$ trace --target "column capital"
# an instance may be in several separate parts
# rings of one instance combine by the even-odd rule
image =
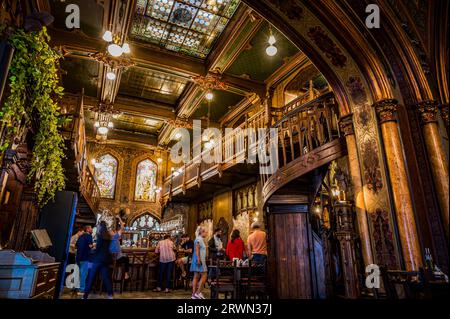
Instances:
[[[341,119],[339,121],[339,126],[342,133],[343,131],[344,136],[353,135],[354,135],[353,115],[352,113],[341,117]]]
[[[426,100],[428,101],[423,101],[417,104],[417,110],[420,116],[422,126],[423,125],[437,122],[437,120],[438,102],[431,100]]]
[[[394,99],[385,99],[377,102],[373,104],[373,106],[379,118],[380,124],[382,124],[386,122],[391,122],[391,121],[395,122],[397,121],[397,117],[398,101]]]

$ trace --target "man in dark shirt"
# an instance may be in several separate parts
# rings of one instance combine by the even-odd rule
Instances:
[[[77,252],[76,257],[77,264],[79,265],[80,271],[80,292],[84,293],[86,281],[88,273],[90,256],[93,245],[92,233],[93,231],[91,226],[86,226],[84,234],[80,236],[76,243]]]
[[[185,257],[179,258],[176,262],[182,271],[182,276],[185,277],[186,275],[185,265],[187,265],[190,259],[191,261],[192,257],[192,254],[194,246],[194,242],[190,239],[189,235],[185,234],[181,237],[180,251],[185,253]]]

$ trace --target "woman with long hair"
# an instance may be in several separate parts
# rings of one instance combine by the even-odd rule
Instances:
[[[194,273],[192,285],[192,299],[205,299],[202,293],[202,291],[206,282],[207,278],[206,253],[206,248],[205,239],[208,235],[207,231],[203,226],[199,226],[195,232],[196,238],[194,242],[194,251],[193,253],[190,271]]]
[[[113,298],[113,292],[112,283],[109,272],[109,266],[112,262],[112,254],[110,253],[111,235],[107,228],[106,221],[101,221],[98,227],[96,239],[96,245],[94,254],[92,262],[92,267],[89,272],[88,279],[86,287],[84,294],[83,299],[87,299],[92,288],[93,283],[97,272],[100,272],[104,284],[108,295],[109,300]]]
[[[233,258],[243,259],[245,250],[245,246],[243,241],[240,236],[240,232],[238,229],[234,229],[231,234],[231,239],[228,243],[226,249],[226,253],[227,257],[231,260],[235,259]]]

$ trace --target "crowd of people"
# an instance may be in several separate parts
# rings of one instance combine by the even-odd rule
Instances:
[[[267,256],[266,234],[256,222],[251,225],[252,231],[245,244],[238,229],[233,230],[229,239],[222,239],[223,234],[220,228],[215,229],[212,237],[206,242],[209,233],[206,228],[199,226],[196,231],[194,240],[187,234],[182,235],[177,246],[171,236],[167,234],[156,244],[155,253],[159,254],[159,268],[157,282],[157,287],[152,291],[163,292],[163,281],[165,281],[165,287],[164,292],[169,293],[172,288],[172,277],[174,267],[179,267],[182,277],[186,277],[189,271],[192,275],[192,299],[204,299],[203,290],[208,277],[207,259],[214,263],[220,260],[242,261],[249,260],[256,264],[265,264]],[[84,299],[88,298],[93,286],[95,278],[99,274],[106,290],[108,298],[113,298],[113,290],[111,276],[109,268],[113,262],[123,265],[125,281],[130,278],[130,261],[126,254],[122,253],[120,242],[124,225],[120,217],[114,230],[108,230],[106,222],[102,221],[98,224],[94,242],[93,229],[90,225],[76,230],[70,241],[69,258],[69,263],[77,262],[80,270],[80,287],[78,292]],[[185,255],[177,259],[176,251]],[[226,240],[226,246],[222,241]]]

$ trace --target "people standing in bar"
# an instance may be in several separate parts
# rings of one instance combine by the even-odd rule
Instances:
[[[182,234],[180,246],[181,247],[180,251],[184,252],[186,254],[184,257],[180,258],[176,261],[177,264],[180,268],[182,272],[182,277],[186,277],[186,271],[185,264],[186,266],[191,258],[192,260],[192,256],[194,245],[194,243],[190,238],[188,234],[184,234],[183,236]]]
[[[116,263],[120,265],[124,265],[124,279],[127,280],[130,278],[129,272],[130,268],[130,261],[128,256],[122,253],[120,242],[123,230],[125,224],[119,216],[118,221],[116,226],[116,230],[111,232],[112,240],[110,250]]]
[[[76,243],[77,252],[76,257],[76,261],[79,267],[80,271],[80,293],[85,293],[86,282],[88,274],[89,266],[89,262],[91,251],[93,244],[92,234],[93,230],[91,226],[85,226],[84,232],[78,239]]]
[[[172,273],[174,264],[176,257],[174,250],[174,242],[170,239],[170,235],[166,234],[163,240],[159,241],[155,250],[156,253],[159,253],[159,267],[158,280],[157,287],[152,291],[158,292],[162,291],[162,283],[164,274],[166,274],[166,287],[165,292],[169,293],[172,286]]]
[[[265,264],[267,257],[267,250],[266,233],[261,229],[260,225],[255,221],[251,226],[253,232],[249,235],[248,240],[248,250],[250,255],[249,258],[253,263],[258,264]]]
[[[226,256],[232,261],[236,258],[241,260],[244,258],[245,246],[245,245],[243,241],[240,236],[240,232],[238,229],[234,229],[232,232],[231,236],[226,248]]]
[[[194,242],[194,253],[193,253],[190,271],[194,273],[192,284],[192,295],[191,299],[205,299],[202,292],[207,279],[206,253],[206,249],[205,240],[208,234],[205,228],[201,226],[199,226],[196,231],[196,238]]]
[[[69,248],[68,264],[74,264],[76,261],[76,249],[77,251],[76,244],[78,239],[82,234],[83,236],[83,228],[79,227],[71,238]]]
[[[222,231],[220,228],[216,228],[214,232],[214,236],[208,241],[208,246],[209,256],[213,261],[217,261],[217,260],[222,258],[224,253],[224,251],[223,244],[221,239]]]
[[[89,273],[86,287],[83,298],[87,299],[90,293],[97,272],[100,272],[104,284],[108,295],[108,299],[113,299],[113,292],[112,281],[109,272],[109,266],[112,262],[112,254],[110,253],[111,235],[107,228],[106,221],[101,221],[99,225],[96,237],[95,252],[93,258],[92,267]]]

